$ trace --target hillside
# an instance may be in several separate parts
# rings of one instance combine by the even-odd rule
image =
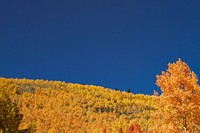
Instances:
[[[135,94],[124,92],[116,91],[111,89],[98,86],[90,85],[85,85],[68,83],[57,81],[38,80],[18,79],[4,78],[0,78],[0,88],[7,88],[7,90],[14,90],[15,94],[10,98],[16,102],[20,110],[20,113],[24,115],[20,125],[20,130],[26,129],[32,127],[38,132],[73,133],[90,133],[113,132],[126,131],[132,124],[139,123],[143,131],[149,130],[151,122],[150,117],[151,113],[155,111],[155,108],[153,107],[152,96],[140,94]]]
[[[125,92],[116,91],[111,89],[98,86],[68,83],[57,81],[37,80],[0,78],[0,133],[83,133],[167,133],[200,133],[200,88],[197,75],[192,71],[186,63],[178,59],[178,61],[174,63],[169,63],[167,71],[162,71],[162,74],[156,76],[156,85],[160,88],[162,93],[160,95],[155,91],[153,96],[138,94],[133,94]]]

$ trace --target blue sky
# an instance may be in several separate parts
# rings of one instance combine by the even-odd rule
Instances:
[[[162,70],[166,70],[168,62],[174,62],[179,58],[186,62],[195,73],[200,77],[200,56],[199,52],[200,48],[200,1],[196,0],[192,1],[180,0],[150,0],[127,0],[125,1],[119,0],[42,0],[36,1],[18,0],[0,1],[0,76],[7,77],[37,79],[59,80],[68,82],[98,85],[114,89],[126,90],[129,88],[135,93],[153,94],[153,90],[160,90],[155,84],[155,76],[161,73]]]

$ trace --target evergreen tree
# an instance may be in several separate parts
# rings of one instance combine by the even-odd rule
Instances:
[[[131,93],[131,89],[129,88],[127,92],[130,93]]]

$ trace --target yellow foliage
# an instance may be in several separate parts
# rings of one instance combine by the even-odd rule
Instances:
[[[125,129],[134,122],[139,122],[143,123],[142,127],[144,130],[148,127],[146,121],[147,123],[149,115],[150,110],[153,110],[152,100],[151,96],[139,94],[134,94],[123,92],[118,91],[114,91],[110,89],[92,85],[85,85],[68,83],[56,81],[33,80],[21,79],[10,79],[0,78],[0,84],[7,82],[12,82],[12,85],[17,87],[16,94],[12,99],[16,101],[20,110],[23,115],[22,121],[20,125],[20,131],[29,128],[32,124],[35,128],[36,132],[55,132],[62,133],[69,132],[71,133],[76,132],[99,133],[106,129],[107,133],[112,132],[118,132],[119,128]],[[141,121],[137,121],[134,119],[141,119]],[[147,114],[145,110],[147,110]]]
[[[179,59],[176,63],[168,64],[168,69],[166,72],[162,72],[162,74],[157,76],[157,80],[156,83],[161,89],[162,93],[160,97],[157,97],[158,108],[160,109],[160,118],[165,129],[172,132],[189,132],[193,133],[196,132],[200,132],[200,111],[199,107],[200,99],[200,88],[198,84],[198,79],[195,73],[191,71],[188,65]]]
[[[5,82],[0,84],[1,89],[0,90],[0,131],[4,133],[19,132],[18,128],[22,119],[22,115],[19,112],[19,108],[18,108],[16,103],[14,103],[11,99],[14,95],[16,91],[16,87],[11,83],[9,82]]]

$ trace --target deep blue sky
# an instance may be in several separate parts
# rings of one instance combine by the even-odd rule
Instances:
[[[37,0],[2,0],[0,3],[0,76],[5,77],[9,77],[37,79],[59,80],[68,82],[98,85],[115,89],[126,90],[129,88],[135,93],[153,94],[153,90],[159,89],[155,84],[155,76],[161,73],[162,70],[166,70],[168,62],[174,62],[179,58],[186,62],[195,73],[200,77],[200,7],[200,0],[195,0],[191,1],[185,0]]]

